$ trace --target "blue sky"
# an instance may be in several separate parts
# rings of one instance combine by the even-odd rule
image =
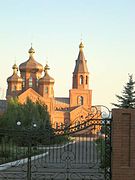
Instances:
[[[43,65],[48,61],[50,68],[50,74],[55,80],[55,96],[68,96],[68,91],[72,86],[72,74],[78,53],[78,46],[82,35],[83,42],[85,46],[84,50],[85,56],[88,62],[88,66],[90,73],[90,87],[93,91],[93,105],[102,104],[111,108],[110,102],[116,102],[115,94],[121,94],[123,86],[128,80],[128,73],[135,75],[135,1],[133,0],[81,0],[83,1],[75,0],[25,0],[21,1],[15,0],[5,0],[0,2],[0,70],[0,98],[3,97],[2,88],[6,92],[7,85],[6,80],[12,73],[12,66],[15,61],[18,65],[28,59],[28,54],[27,52],[30,47],[31,41],[33,44],[33,48],[36,50],[35,59]]]

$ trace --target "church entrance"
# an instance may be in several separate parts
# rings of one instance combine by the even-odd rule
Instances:
[[[0,179],[2,180],[6,179],[15,180],[13,179],[20,180],[111,180],[111,116],[110,112],[107,108],[103,107],[104,111],[102,108],[94,110],[99,116],[94,116],[93,117],[91,113],[82,123],[76,124],[71,124],[67,126],[60,129],[54,130],[54,135],[46,136],[47,132],[37,131],[32,129],[24,130],[8,130],[0,130]]]

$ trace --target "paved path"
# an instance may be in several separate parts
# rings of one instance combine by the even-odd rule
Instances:
[[[45,152],[47,152],[47,154],[46,155],[32,161],[31,172],[32,170],[32,180],[104,180],[103,175],[101,172],[101,169],[99,169],[100,158],[97,152],[96,146],[92,139],[88,137],[80,137],[82,138],[75,137],[75,142],[67,144],[68,145],[62,146],[58,146],[54,148],[44,148]],[[13,179],[20,180],[27,180],[27,165],[25,161],[25,164],[14,164],[14,166],[8,169],[0,171],[0,180],[8,179],[13,180]]]

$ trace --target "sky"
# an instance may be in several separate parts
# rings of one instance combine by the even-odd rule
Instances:
[[[21,1],[15,0],[1,0],[0,3],[0,98],[4,98],[7,87],[7,77],[12,76],[12,67],[15,62],[18,65],[28,59],[28,51],[32,42],[32,45],[35,50],[35,59],[45,67],[46,61],[50,67],[50,74],[55,80],[55,97],[68,97],[69,91],[72,87],[72,75],[79,50],[79,44],[82,38],[84,45],[84,53],[87,60],[89,72],[90,72],[90,89],[92,89],[92,105],[103,105],[112,108],[111,103],[117,102],[115,95],[117,94],[121,95],[123,87],[128,80],[128,73],[133,74],[135,80],[135,0],[53,0],[25,0]]]

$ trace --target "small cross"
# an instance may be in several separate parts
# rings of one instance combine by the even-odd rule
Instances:
[[[82,36],[83,36],[81,32],[81,39],[80,37],[81,43],[83,39]]]

